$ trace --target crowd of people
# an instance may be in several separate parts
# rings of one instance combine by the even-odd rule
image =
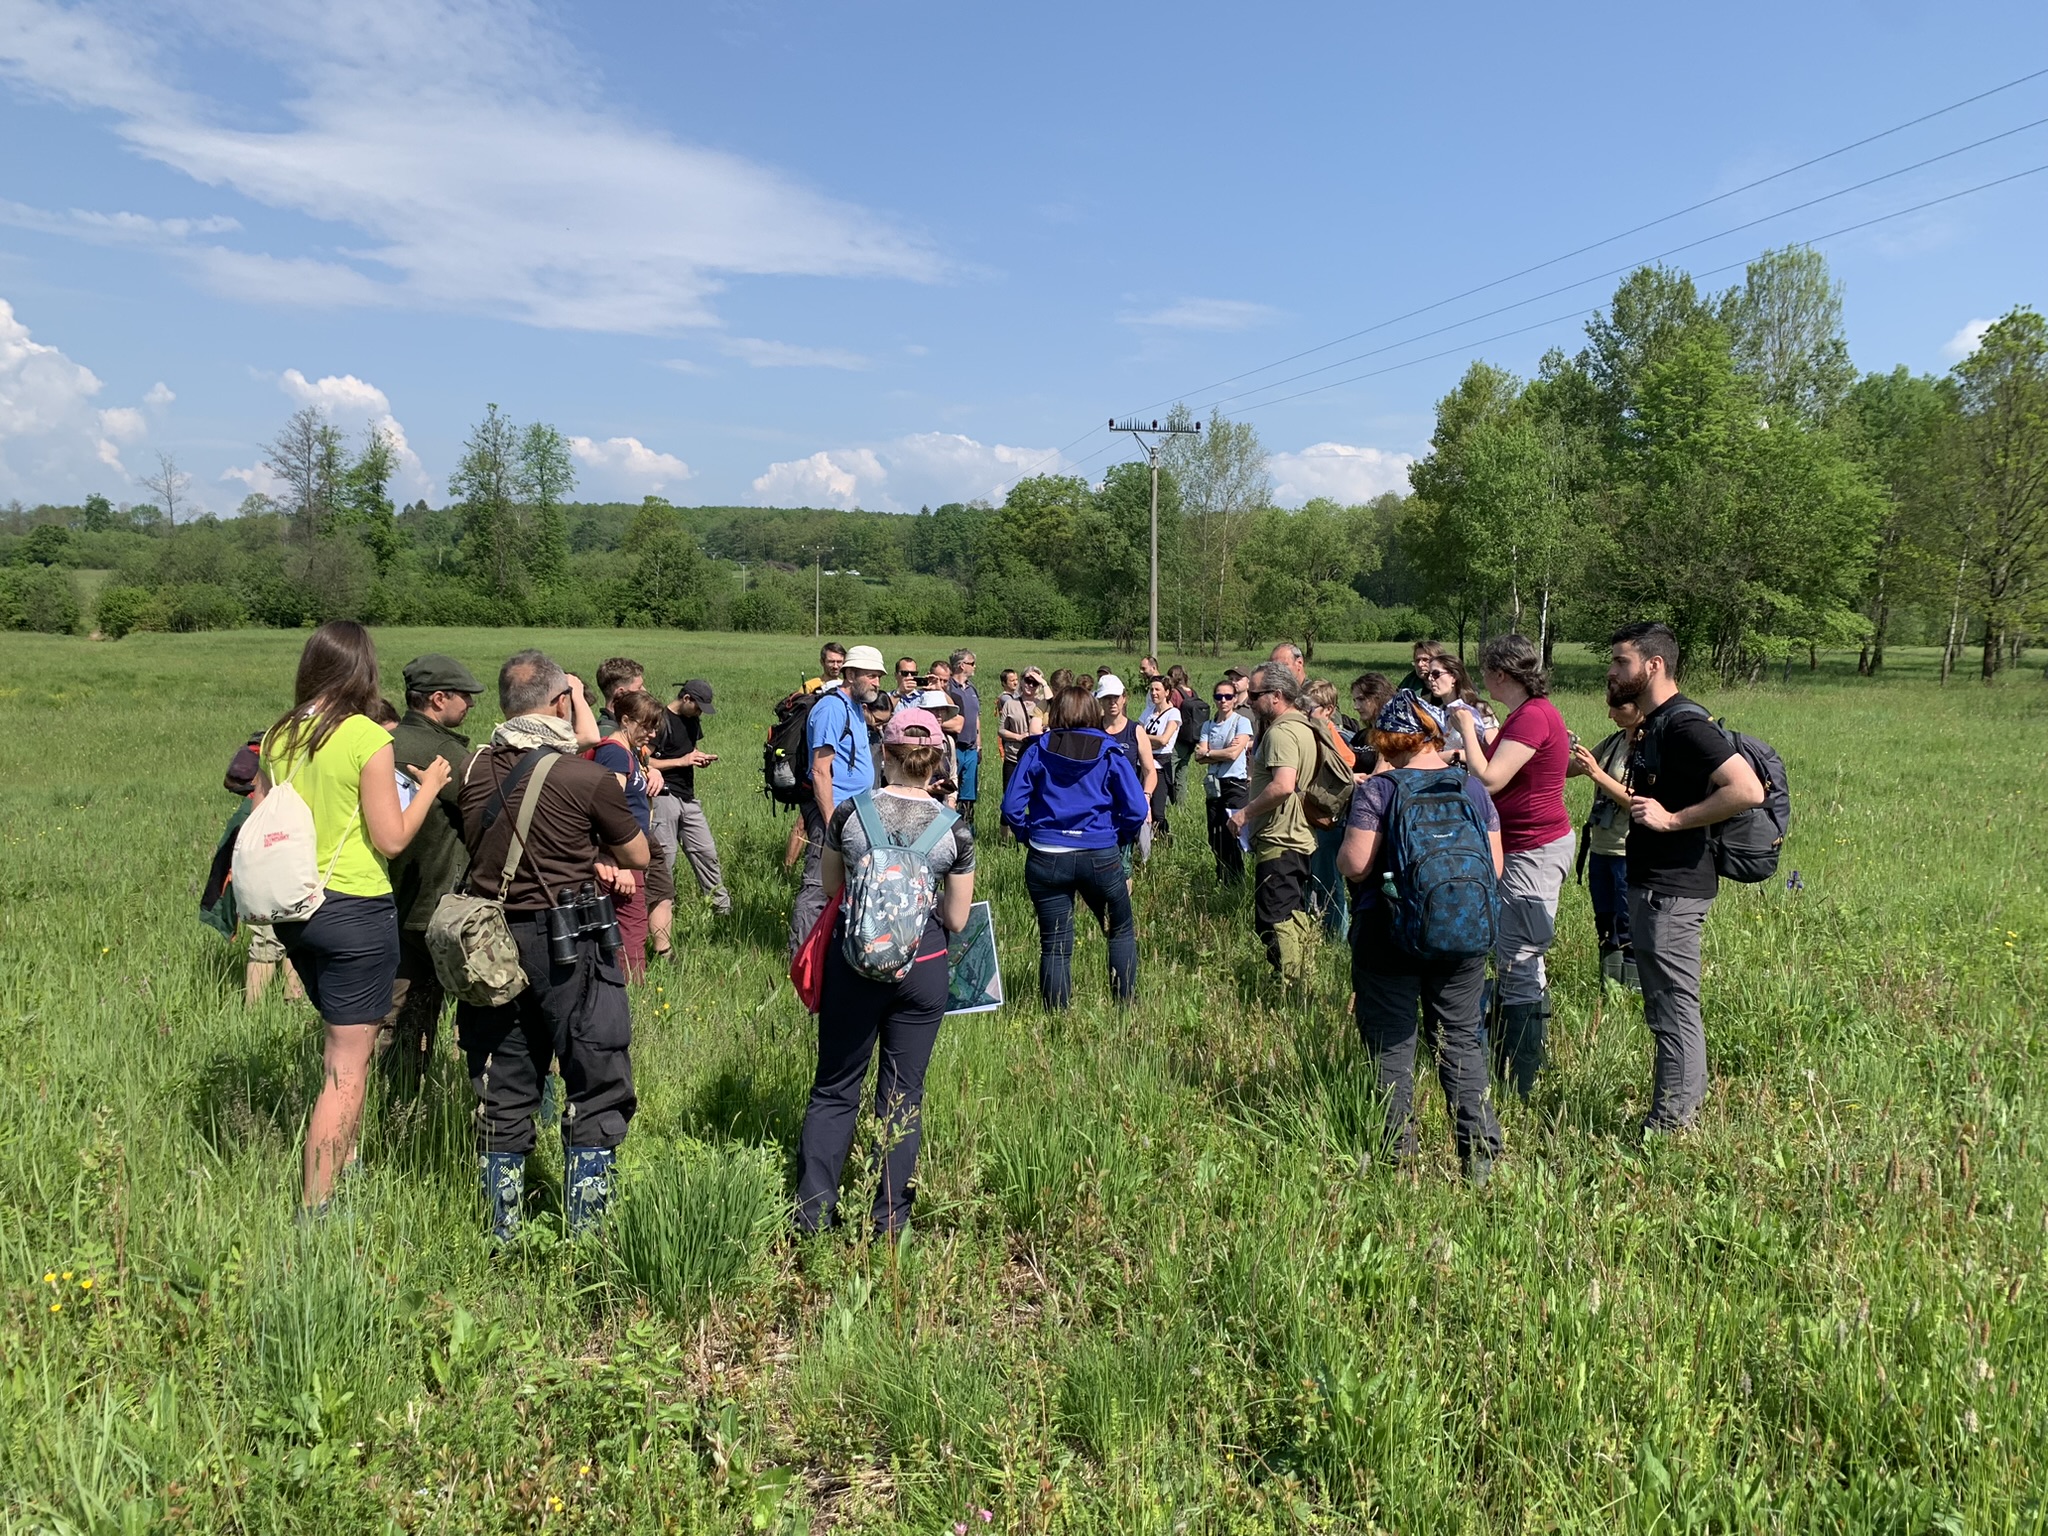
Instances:
[[[1455,652],[1423,642],[1400,683],[1368,671],[1341,690],[1284,642],[1256,669],[1227,668],[1205,696],[1182,669],[1142,658],[1132,685],[1114,671],[1004,669],[991,717],[997,838],[1019,843],[1039,936],[1038,1001],[1049,1010],[1071,1006],[1077,899],[1104,935],[1112,998],[1136,996],[1141,953],[1132,887],[1198,782],[1217,886],[1250,890],[1249,920],[1277,985],[1310,996],[1320,943],[1348,943],[1355,1024],[1386,1104],[1383,1151],[1398,1161],[1418,1152],[1412,1105],[1420,1050],[1433,1058],[1467,1175],[1483,1182],[1501,1149],[1495,1090],[1529,1098],[1544,1067],[1551,992],[1546,960],[1577,848],[1608,982],[1640,989],[1653,1046],[1650,1133],[1689,1126],[1706,1094],[1699,941],[1718,883],[1707,830],[1765,798],[1746,757],[1676,689],[1677,642],[1664,625],[1641,622],[1614,634],[1606,690],[1615,733],[1589,748],[1564,726],[1535,645],[1511,633],[1481,647],[1476,688]],[[627,984],[673,952],[681,868],[715,916],[734,906],[696,781],[715,693],[706,679],[683,679],[664,704],[630,657],[602,661],[592,690],[539,650],[510,656],[496,680],[503,721],[475,748],[460,729],[484,685],[452,656],[425,654],[405,664],[403,714],[381,699],[375,646],[361,625],[336,621],[306,641],[289,710],[236,753],[226,784],[247,800],[225,833],[206,901],[277,888],[277,831],[302,805],[312,832],[305,898],[248,910],[250,1000],[281,966],[323,1019],[326,1074],[306,1132],[301,1210],[316,1219],[352,1162],[367,1084],[380,1061],[399,1093],[416,1091],[453,991],[456,1036],[475,1093],[480,1183],[496,1240],[517,1232],[546,1077],[560,1072],[566,1230],[586,1232],[605,1210],[614,1159],[635,1111]],[[809,966],[819,1043],[799,1153],[795,1225],[809,1232],[832,1222],[870,1064],[884,1133],[872,1224],[892,1236],[911,1219],[925,1075],[947,1006],[948,945],[972,910],[984,716],[972,650],[888,664],[877,646],[833,643],[793,701],[801,745],[785,867],[797,871],[786,936],[794,979]],[[1592,780],[1596,807],[1580,835],[1563,798],[1568,776]],[[238,829],[268,816],[258,849]]]

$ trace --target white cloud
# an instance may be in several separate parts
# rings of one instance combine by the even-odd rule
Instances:
[[[163,381],[157,381],[144,396],[144,403],[154,409],[164,409],[176,400],[177,396]]]
[[[233,481],[241,483],[245,488],[245,493],[263,494],[279,500],[284,499],[289,489],[288,484],[272,472],[266,464],[259,462],[247,467],[230,467],[219,477],[224,482]]]
[[[508,317],[543,326],[647,333],[716,322],[708,303],[730,274],[939,279],[946,266],[926,241],[887,220],[736,155],[683,143],[618,111],[539,0],[372,0],[342,8],[303,0],[182,0],[142,9],[107,1],[10,0],[0,32],[0,71],[23,88],[82,110],[107,113],[128,147],[199,182],[332,226],[342,236],[322,249],[272,253],[217,242],[228,230],[220,219],[126,222],[138,216],[24,212],[18,217],[95,239],[152,239],[229,296],[293,304],[389,304]],[[266,101],[213,101],[181,86],[183,51],[228,55],[235,79],[268,84]]]
[[[858,354],[840,349],[807,347],[783,342],[753,338],[732,337],[721,340],[720,349],[725,355],[739,359],[754,367],[816,367],[856,371],[864,370],[871,366],[868,359]]]
[[[231,233],[243,228],[238,220],[223,216],[160,219],[130,212],[103,213],[73,208],[60,212],[0,199],[0,224],[45,233],[67,235],[100,244],[168,244],[186,241],[191,235]]]
[[[55,499],[105,487],[106,471],[128,478],[120,457],[120,442],[139,440],[146,427],[140,412],[130,407],[98,408],[94,402],[104,386],[96,375],[52,345],[37,342],[6,300],[0,298],[0,495],[30,499]]]
[[[600,442],[584,435],[568,438],[571,454],[613,489],[621,488],[646,494],[658,493],[693,476],[693,472],[685,462],[670,454],[655,451],[633,436],[613,437]]]
[[[820,451],[798,460],[777,462],[751,483],[756,497],[763,505],[854,507],[864,504],[874,506],[887,473],[871,449]]]
[[[404,490],[422,495],[432,495],[436,484],[409,443],[404,429],[391,410],[390,401],[382,389],[352,374],[330,375],[309,381],[299,369],[289,368],[277,379],[282,393],[302,406],[314,408],[341,426],[382,431],[390,446],[397,480]],[[243,478],[244,471],[229,470],[228,476]],[[245,480],[252,489],[270,489]]]
[[[1952,362],[1960,361],[1974,352],[1994,322],[1987,319],[1973,319],[1957,331],[1941,348],[1942,356]]]
[[[287,369],[280,375],[279,384],[285,394],[303,406],[312,406],[330,415],[390,416],[389,398],[382,390],[353,375],[326,376],[315,382],[308,381],[300,369]]]
[[[714,374],[714,370],[699,362],[686,358],[662,359],[657,365],[669,370],[690,375],[710,376]]]
[[[1239,331],[1265,324],[1279,313],[1268,305],[1246,301],[1220,299],[1188,298],[1160,309],[1141,313],[1127,313],[1119,317],[1124,324],[1186,330]]]
[[[874,510],[905,511],[924,506],[981,499],[999,503],[1017,480],[1031,474],[1066,472],[1066,462],[1056,451],[981,442],[960,434],[931,432],[907,435],[876,446],[815,452],[805,458],[775,463],[751,484],[757,502],[768,505],[858,506]]]
[[[102,431],[107,438],[116,442],[133,442],[141,440],[147,434],[147,424],[141,410],[131,407],[117,407],[99,411],[99,419]]]
[[[1409,467],[1416,461],[1413,454],[1322,441],[1300,451],[1269,455],[1266,466],[1274,481],[1274,502],[1279,505],[1297,505],[1317,497],[1327,497],[1345,504],[1357,504],[1389,491],[1407,493]]]

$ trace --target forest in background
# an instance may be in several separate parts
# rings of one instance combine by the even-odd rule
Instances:
[[[2018,662],[2048,626],[2048,323],[2031,308],[2013,309],[1945,376],[1856,371],[1843,336],[1841,295],[1818,252],[1794,247],[1761,255],[1738,286],[1713,294],[1679,270],[1646,266],[1624,279],[1574,355],[1553,349],[1528,381],[1478,361],[1443,400],[1409,495],[1278,509],[1257,429],[1217,413],[1162,452],[1161,644],[1183,653],[1289,637],[1316,644],[1444,636],[1460,646],[1513,627],[1542,641],[1596,639],[1631,617],[1672,622],[1692,659],[1731,679],[1845,648],[1876,673],[1890,644],[1941,644],[1944,674],[1968,652],[1984,678]],[[548,423],[516,424],[493,404],[472,432],[440,507],[392,502],[393,446],[375,430],[353,442],[311,408],[293,415],[264,455],[280,493],[247,497],[236,516],[187,515],[190,479],[163,455],[142,502],[0,509],[0,628],[127,633],[311,624],[342,616],[379,624],[667,627],[751,631],[1099,638],[1134,647],[1145,632],[1150,478],[1143,462],[1117,464],[1097,486],[1078,476],[1033,475],[1013,485],[1001,505],[951,503],[916,513],[577,502],[568,440]]]

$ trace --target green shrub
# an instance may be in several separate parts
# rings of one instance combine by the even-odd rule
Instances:
[[[103,588],[99,594],[95,610],[95,626],[105,638],[117,640],[132,632],[168,628],[168,614],[153,593],[136,586],[113,584]]]
[[[168,610],[168,629],[181,633],[238,628],[248,624],[248,614],[242,602],[230,588],[210,583],[192,583],[172,588],[164,594],[164,602]]]
[[[33,565],[0,571],[0,628],[55,633],[72,633],[79,627],[81,613],[75,586],[67,569],[51,566]]]

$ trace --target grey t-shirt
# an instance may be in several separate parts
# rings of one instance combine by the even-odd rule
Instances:
[[[927,796],[908,796],[879,790],[872,796],[878,818],[886,832],[901,846],[915,842],[943,807]],[[950,837],[941,838],[928,861],[935,877],[973,872],[975,851],[972,828],[964,819],[956,820]],[[867,835],[851,799],[836,807],[828,827],[826,843],[850,864],[870,849]]]

